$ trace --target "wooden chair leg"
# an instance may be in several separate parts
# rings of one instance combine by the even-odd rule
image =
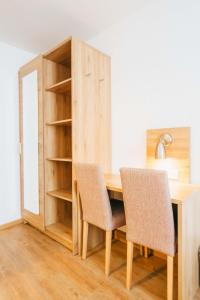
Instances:
[[[144,257],[147,258],[148,258],[148,248],[146,247],[144,247]]]
[[[133,256],[133,242],[129,241],[127,241],[127,271],[126,286],[128,290],[130,290],[132,283],[132,272]]]
[[[88,224],[85,220],[83,223],[83,244],[82,255],[82,259],[86,259],[87,253],[88,236]]]
[[[109,276],[110,272],[110,264],[111,252],[112,236],[112,231],[106,231],[106,240],[105,255],[105,272],[106,276]]]
[[[140,251],[140,255],[143,256],[143,246],[141,244],[139,247]]]
[[[169,256],[167,256],[167,300],[173,300],[173,273],[174,261],[173,257]]]

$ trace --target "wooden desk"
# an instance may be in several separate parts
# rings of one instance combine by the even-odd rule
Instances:
[[[176,204],[178,209],[178,300],[192,300],[199,286],[199,277],[198,254],[198,248],[200,245],[200,185],[196,185],[188,184],[178,183],[174,181],[170,181],[170,188],[172,203]],[[106,174],[105,177],[106,186],[109,191],[114,192],[122,193],[122,189],[120,175]]]

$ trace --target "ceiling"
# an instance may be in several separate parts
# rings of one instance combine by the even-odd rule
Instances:
[[[127,16],[139,8],[143,4],[145,0],[0,0],[0,41],[4,42],[31,52],[36,53],[44,51],[71,35],[87,40],[99,33],[114,23]]]

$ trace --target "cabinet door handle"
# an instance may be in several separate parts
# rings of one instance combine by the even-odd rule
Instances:
[[[104,80],[104,78],[99,79],[100,82],[103,82]]]

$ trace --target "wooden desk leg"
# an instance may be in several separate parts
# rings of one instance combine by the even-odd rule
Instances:
[[[182,265],[183,261],[182,254],[182,219],[183,221],[182,214],[182,205],[178,205],[178,300],[182,300],[182,284],[183,278],[182,269],[183,271]]]
[[[200,193],[198,192],[193,194],[181,204],[178,205],[178,300],[192,300],[197,291],[199,287],[199,272],[198,253],[198,249],[200,245]]]

